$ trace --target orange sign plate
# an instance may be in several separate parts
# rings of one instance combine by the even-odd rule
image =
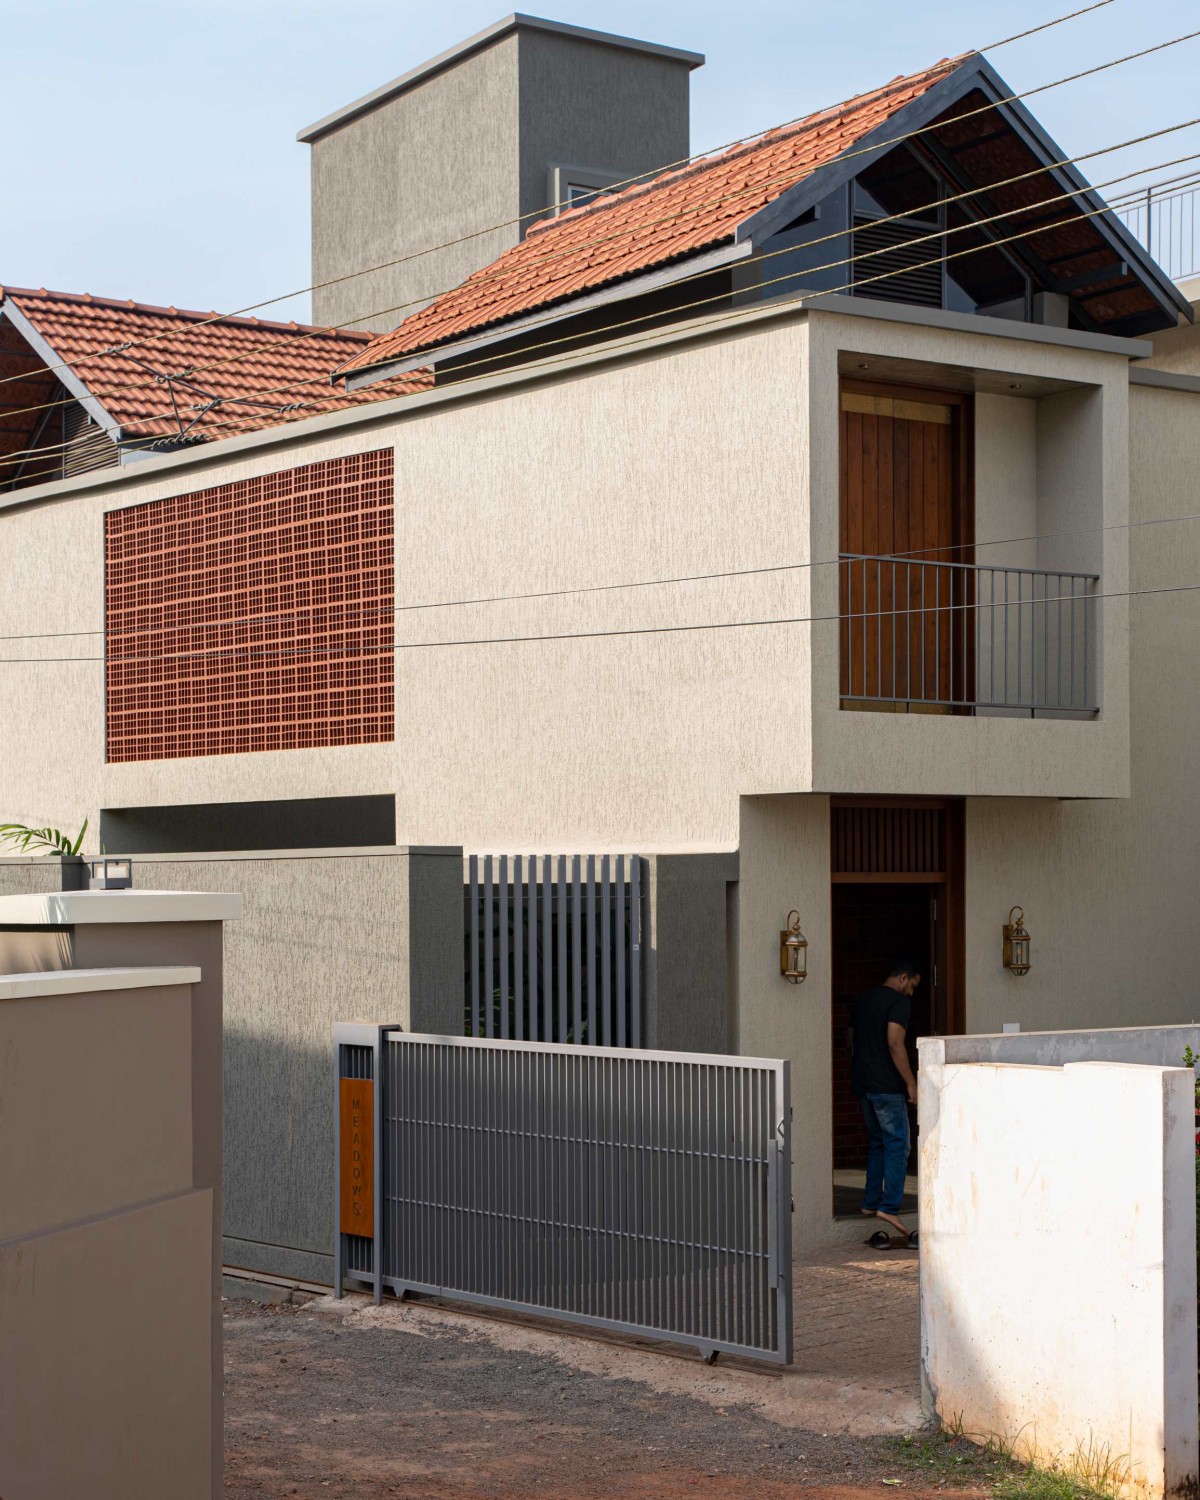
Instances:
[[[340,1163],[340,1228],[343,1233],[372,1237],[374,1233],[374,1140],[373,1081],[342,1078],[340,1082],[340,1119],[339,1123]]]

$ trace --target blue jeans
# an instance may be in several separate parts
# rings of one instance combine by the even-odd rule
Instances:
[[[865,1186],[862,1206],[865,1211],[898,1214],[902,1202],[909,1149],[909,1124],[906,1095],[873,1093],[862,1097],[861,1102],[869,1140]]]

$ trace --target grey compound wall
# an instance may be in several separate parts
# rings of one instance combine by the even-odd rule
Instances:
[[[136,888],[239,891],[244,896],[244,918],[226,929],[224,1063],[224,1255],[225,1263],[294,1278],[330,1281],[333,1207],[332,1029],[334,1021],[362,1019],[399,1024],[415,1030],[461,1031],[463,952],[461,850],[375,850],[138,859],[134,866]]]

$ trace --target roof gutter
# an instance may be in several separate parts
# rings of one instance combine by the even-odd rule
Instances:
[[[351,391],[422,368],[435,367],[442,361],[453,359],[506,341],[522,332],[560,322],[599,307],[630,299],[749,258],[754,252],[753,241],[745,239],[679,261],[665,267],[616,282],[598,291],[573,298],[554,307],[490,326],[477,335],[429,349],[407,352],[397,358],[346,373],[346,390]]]

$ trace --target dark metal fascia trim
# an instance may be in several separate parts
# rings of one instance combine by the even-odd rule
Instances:
[[[47,373],[51,374],[105,431],[114,444],[120,445],[121,428],[91,393],[81,379],[66,365],[61,362],[61,358],[20,309],[9,297],[0,302],[0,310],[47,368]]]
[[[739,224],[736,231],[736,239],[748,238],[762,243],[807,209],[848,183],[899,143],[898,138],[930,125],[947,106],[967,91],[979,73],[979,58],[973,57],[965,61],[921,95],[862,137],[844,154],[827,163]]]
[[[441,361],[505,342],[532,327],[548,326],[601,306],[627,300],[707,271],[720,269],[750,257],[755,249],[752,242],[744,241],[704,251],[666,266],[647,271],[542,310],[536,309],[511,321],[486,326],[475,336],[404,355],[393,360],[352,372],[346,378],[346,390],[352,391],[423,368],[436,365]],[[604,331],[599,329],[598,335],[602,340]]]

